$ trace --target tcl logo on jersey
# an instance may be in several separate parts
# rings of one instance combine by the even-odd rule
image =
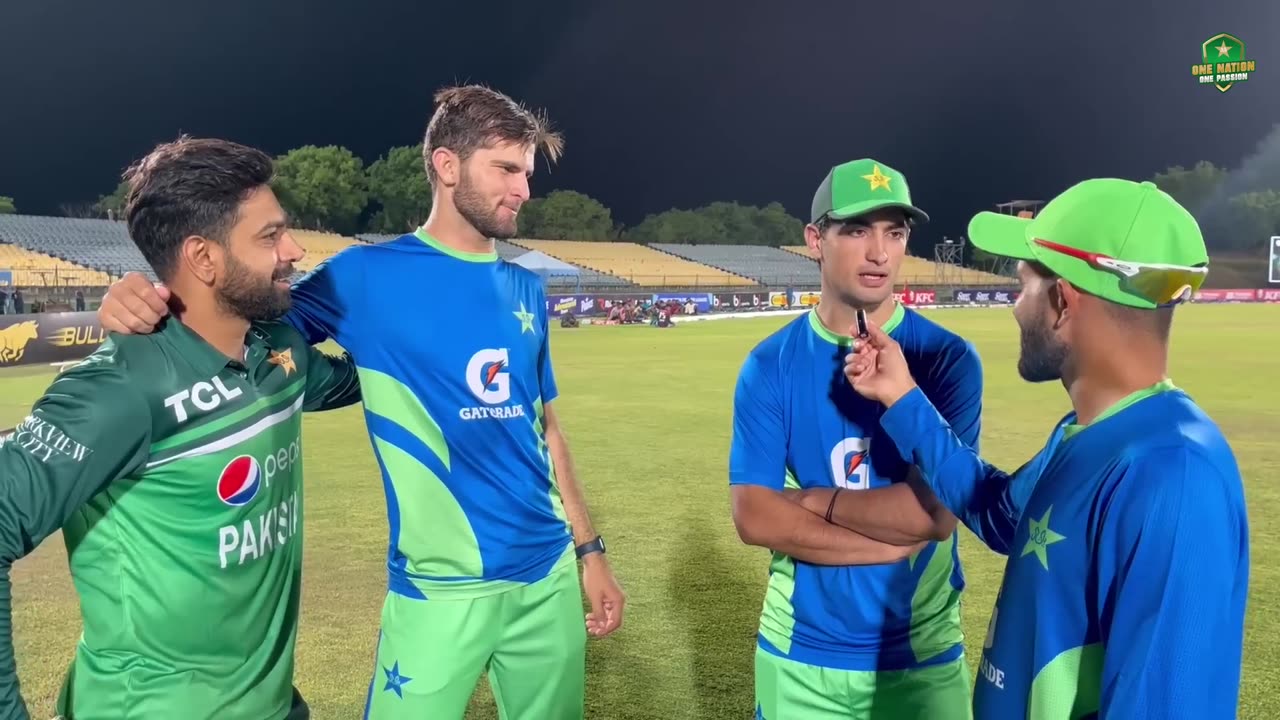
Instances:
[[[869,438],[845,438],[835,445],[830,454],[831,470],[834,483],[838,487],[851,490],[867,489],[870,484],[870,471],[868,463]]]
[[[468,363],[465,376],[468,387],[476,398],[492,407],[464,407],[459,410],[459,417],[464,420],[472,420],[488,418],[506,419],[524,417],[524,409],[521,404],[499,405],[511,399],[509,363],[509,351],[505,348],[480,350],[472,356]]]
[[[224,400],[232,400],[244,394],[241,388],[230,389],[226,387],[221,378],[215,376],[209,381],[196,382],[192,387],[170,396],[164,400],[164,405],[172,409],[178,423],[184,423],[189,417],[187,406],[188,400],[192,406],[201,411],[207,412],[215,409],[221,405]]]
[[[297,494],[295,489],[288,498],[254,517],[219,529],[219,551],[220,567],[224,569],[230,564],[242,565],[247,561],[256,559],[284,546],[297,533]],[[255,499],[262,488],[270,488],[276,475],[289,472],[299,461],[302,454],[300,436],[286,447],[279,448],[260,460],[250,455],[241,455],[228,462],[218,477],[216,488],[217,496],[224,504],[234,507],[244,507]]]

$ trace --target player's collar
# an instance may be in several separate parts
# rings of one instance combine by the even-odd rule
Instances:
[[[420,227],[412,234],[425,244],[442,253],[463,261],[480,263],[496,261],[499,257],[496,251],[484,253],[467,252],[447,246],[426,232],[424,228]]]
[[[1069,423],[1063,427],[1063,441],[1067,440],[1078,434],[1085,429],[1121,412],[1141,400],[1166,392],[1178,389],[1171,379],[1167,378],[1155,384],[1138,390],[1123,398],[1105,410],[1095,418],[1093,422],[1087,425],[1083,425],[1075,423]]]
[[[817,314],[817,307],[808,312],[809,325],[818,336],[825,341],[838,346],[851,347],[853,342],[853,337],[833,332],[824,325]],[[900,303],[895,303],[894,312],[881,329],[887,334],[891,334],[901,323],[905,316],[905,307]]]

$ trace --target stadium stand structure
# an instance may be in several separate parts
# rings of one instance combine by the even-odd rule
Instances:
[[[755,280],[691,261],[647,246],[626,242],[604,242],[557,240],[536,240],[516,239],[513,243],[532,250],[537,250],[555,258],[577,266],[623,279],[640,286],[651,287],[676,286],[689,287],[757,286]]]
[[[979,286],[1002,285],[1006,286],[1016,284],[1016,279],[958,265],[942,264],[913,255],[905,255],[901,266],[898,279],[898,283],[914,285],[968,285]],[[809,259],[812,263],[807,246],[786,246],[780,249]]]
[[[580,272],[577,277],[563,276],[552,276],[547,279],[547,288],[561,290],[578,288],[623,287],[632,285],[625,280],[584,267],[570,261],[566,261],[578,268]],[[504,240],[495,240],[496,251],[502,259],[509,262],[530,252],[529,248],[523,247]],[[365,242],[376,243],[385,242],[396,239],[398,235],[374,234],[361,234],[356,237]]]
[[[357,242],[355,238],[324,232],[294,229],[291,233],[296,241],[305,251],[304,258],[294,265],[299,274],[312,270],[323,261],[331,257],[347,247]]]
[[[666,244],[654,243],[650,247],[734,274],[750,278],[765,286],[814,285],[820,281],[817,265],[810,259],[772,247],[755,245],[716,245]]]
[[[154,272],[129,238],[125,223],[107,220],[15,215],[0,215],[0,242],[28,251],[27,256],[10,251],[0,265],[0,269],[22,270],[32,286],[107,285],[112,277],[128,271],[139,271],[154,279]]]

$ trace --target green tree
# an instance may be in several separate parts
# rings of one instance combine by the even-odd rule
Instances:
[[[1228,202],[1230,210],[1223,219],[1224,226],[1216,234],[1216,246],[1224,249],[1250,251],[1268,247],[1269,238],[1280,234],[1280,190],[1262,190],[1234,195]]]
[[[94,211],[100,216],[118,219],[123,218],[126,198],[129,190],[129,185],[127,181],[121,180],[111,194],[100,196],[93,206]]]
[[[1226,170],[1206,161],[1201,161],[1189,169],[1178,166],[1169,167],[1165,172],[1157,174],[1151,179],[1156,185],[1193,213],[1200,208],[1210,199],[1226,177]]]
[[[720,220],[697,211],[673,209],[662,213],[648,216],[628,233],[630,239],[637,242],[649,243],[724,243],[728,232]]]
[[[303,228],[349,233],[356,232],[358,220],[368,201],[367,185],[362,161],[345,148],[336,146],[320,147],[309,145],[291,151],[276,160],[276,176],[274,188],[282,204],[292,215],[296,223]]]
[[[411,231],[425,222],[431,211],[431,188],[427,179],[421,145],[396,147],[368,167],[367,180],[370,199],[382,207],[369,222],[369,230],[373,232],[398,234]]]
[[[761,244],[774,246],[793,245],[802,244],[805,222],[789,214],[781,204],[775,201],[770,203],[758,212],[756,216],[756,222],[760,230]]]
[[[0,214],[15,214],[17,212],[13,198],[5,196],[0,196]]]
[[[530,200],[521,208],[518,220],[521,236],[542,239],[607,241],[614,238],[614,224],[610,210],[596,200],[584,194],[568,190],[558,190],[550,193],[544,198]]]

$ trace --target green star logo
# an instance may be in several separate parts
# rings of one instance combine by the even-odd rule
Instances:
[[[1030,519],[1029,538],[1021,554],[1022,557],[1034,552],[1044,568],[1049,569],[1047,549],[1049,545],[1067,539],[1049,528],[1049,522],[1052,506],[1049,506],[1040,520]]]
[[[521,322],[521,333],[530,332],[534,332],[533,323],[534,315],[526,310],[525,306],[522,301],[520,305],[520,310],[513,313],[516,318]]]

